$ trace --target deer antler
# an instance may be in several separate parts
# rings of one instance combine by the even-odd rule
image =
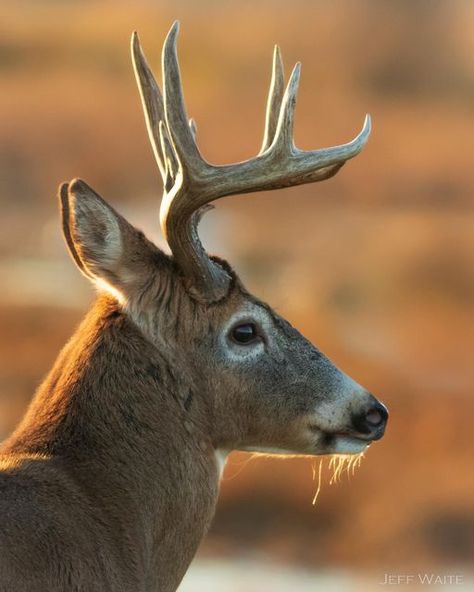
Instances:
[[[293,140],[294,113],[301,66],[296,63],[285,91],[283,66],[279,49],[275,46],[272,77],[268,99],[265,132],[262,147],[258,155],[252,159],[231,165],[211,165],[203,159],[195,142],[195,126],[186,113],[176,48],[179,23],[175,21],[163,46],[162,65],[164,99],[144,56],[136,32],[132,38],[132,57],[136,76],[141,95],[149,136],[164,183],[164,193],[160,211],[161,226],[176,262],[190,283],[195,294],[209,301],[219,300],[227,293],[230,279],[223,267],[206,254],[198,237],[197,228],[202,207],[223,196],[286,187],[318,181],[331,177],[349,160],[359,153],[367,141],[371,129],[370,116],[366,116],[363,128],[356,138],[346,144],[312,151],[304,151],[295,147]]]

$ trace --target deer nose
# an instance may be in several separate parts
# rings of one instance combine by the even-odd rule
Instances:
[[[371,397],[373,400],[367,409],[363,412],[353,416],[352,421],[355,428],[359,433],[369,435],[373,440],[378,439],[383,436],[388,418],[388,412],[387,408],[373,397]]]

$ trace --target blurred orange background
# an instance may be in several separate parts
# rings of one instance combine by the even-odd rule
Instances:
[[[61,237],[55,194],[59,182],[79,175],[162,246],[158,217],[161,184],[148,142],[128,51],[130,34],[135,28],[158,75],[161,45],[174,18],[181,19],[179,52],[189,114],[197,120],[199,145],[208,161],[222,163],[246,159],[260,150],[273,44],[280,44],[288,74],[295,60],[304,63],[296,117],[296,144],[306,149],[346,142],[356,134],[367,111],[373,116],[374,130],[365,151],[328,182],[285,190],[223,199],[200,226],[205,246],[230,260],[248,286],[291,321],[341,367],[390,406],[391,416],[386,438],[372,446],[355,475],[329,487],[330,472],[326,467],[317,505],[311,505],[317,485],[312,473],[319,463],[306,459],[276,460],[232,454],[226,470],[216,520],[182,589],[210,591],[297,590],[378,590],[386,574],[429,573],[462,575],[465,589],[470,589],[474,550],[474,443],[472,438],[474,410],[474,273],[473,161],[474,113],[474,3],[464,1],[390,0],[199,1],[134,2],[25,0],[0,4],[0,260],[2,283],[0,294],[0,440],[12,430],[58,352],[95,296],[69,259]]]

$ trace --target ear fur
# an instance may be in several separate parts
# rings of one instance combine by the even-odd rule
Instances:
[[[70,226],[70,220],[69,197],[68,191],[69,185],[68,183],[62,183],[59,188],[59,193],[62,227],[63,233],[67,246],[72,257],[77,266],[86,277],[93,279],[92,274],[87,269],[83,263],[76,249],[71,235]]]
[[[84,182],[76,179],[69,183],[61,184],[59,191],[63,232],[70,254],[82,273],[96,284],[109,290],[116,296],[129,296],[131,290],[146,282],[152,270],[154,256],[158,253],[158,249],[146,240],[142,233],[133,227]]]

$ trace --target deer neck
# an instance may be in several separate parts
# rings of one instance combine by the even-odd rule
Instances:
[[[55,365],[36,395],[23,422],[4,446],[2,452],[42,454],[66,469],[111,523],[111,527],[120,529],[124,543],[123,555],[131,554],[138,570],[146,574],[151,589],[174,590],[179,583],[212,519],[218,492],[219,471],[206,420],[206,412],[198,407],[199,397],[189,397],[191,386],[179,370],[169,363],[166,354],[152,345],[110,299],[100,298],[74,336],[61,353]]]

